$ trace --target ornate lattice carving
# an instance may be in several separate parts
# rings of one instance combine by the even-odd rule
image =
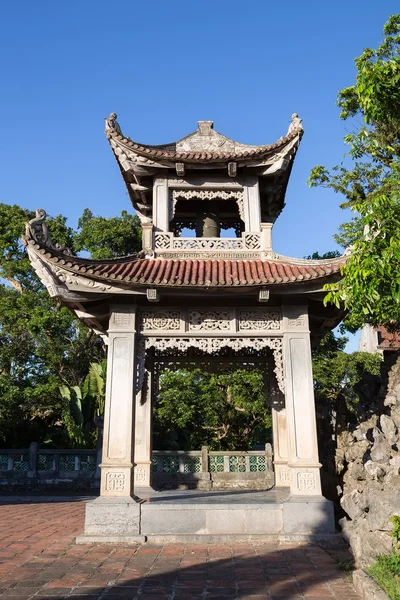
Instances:
[[[173,239],[173,249],[178,250],[230,250],[240,250],[244,248],[243,239],[233,238],[206,238],[177,238]]]
[[[261,246],[261,244],[260,235],[256,233],[245,233],[244,238],[244,246],[246,249],[253,250],[260,250]]]
[[[155,249],[157,250],[170,249],[172,245],[172,238],[171,234],[167,233],[156,233],[155,236]]]
[[[303,472],[305,473],[298,473],[298,489],[302,491],[312,491],[316,489],[316,482],[315,475],[312,473]]]
[[[244,215],[244,195],[243,190],[212,190],[200,189],[187,189],[173,190],[171,195],[169,208],[170,220],[172,220],[175,214],[176,204],[178,199],[191,200],[189,199],[208,200],[236,200],[237,205],[240,218],[243,222],[245,220]],[[173,181],[169,181],[169,185],[173,185]]]
[[[188,325],[189,331],[227,331],[231,330],[231,315],[229,310],[223,310],[219,311],[211,310],[190,310],[188,314]]]
[[[210,200],[221,199],[223,200],[243,198],[243,190],[215,190],[193,189],[182,189],[180,190],[172,190],[172,199],[187,199]]]
[[[107,473],[106,478],[106,490],[111,492],[118,491],[124,491],[125,487],[125,473]]]
[[[222,349],[227,347],[231,348],[235,351],[241,351],[244,349],[249,349],[253,351],[260,351],[266,348],[272,349],[275,365],[274,370],[279,388],[284,394],[284,380],[283,357],[282,351],[283,345],[281,338],[266,337],[258,338],[174,338],[152,337],[147,339],[141,338],[138,339],[136,372],[136,387],[137,391],[141,390],[143,385],[145,374],[145,359],[146,349],[153,348],[161,352],[168,352],[172,350],[182,353],[186,353],[190,347],[196,348],[207,354],[213,355],[217,353]]]
[[[141,316],[141,329],[143,332],[152,331],[179,331],[180,327],[180,311],[176,310],[159,310],[161,311],[149,312],[143,312]]]
[[[239,320],[238,327],[239,331],[262,331],[279,331],[281,327],[281,316],[279,311],[257,310],[241,310],[239,313]]]

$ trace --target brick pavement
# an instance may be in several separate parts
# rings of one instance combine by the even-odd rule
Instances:
[[[62,502],[58,503],[0,504],[0,600],[50,600],[67,598],[71,600],[234,600],[296,600],[302,599],[319,600],[328,599],[355,600],[359,598],[345,573],[338,569],[334,558],[319,547],[308,545],[235,544],[205,545],[144,545],[140,547],[100,545],[88,546],[75,545],[74,538],[83,530],[84,502]],[[335,551],[346,559],[346,550]]]

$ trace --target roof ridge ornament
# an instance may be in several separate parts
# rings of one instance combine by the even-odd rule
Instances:
[[[105,127],[106,131],[111,130],[115,131],[119,134],[122,135],[121,129],[119,124],[117,121],[117,114],[113,111],[108,118],[105,118]]]
[[[198,121],[198,127],[200,135],[205,136],[210,136],[214,125],[213,121],[209,120],[204,120],[206,121]]]
[[[300,118],[299,117],[298,113],[293,113],[292,115],[292,119],[288,129],[287,135],[288,135],[294,132],[294,131],[303,130],[302,119]]]
[[[45,221],[47,214],[45,210],[39,207],[36,211],[36,216],[25,225],[25,235],[22,240],[26,242],[30,239],[47,247],[58,252],[68,255],[73,256],[71,249],[63,245],[57,243],[53,244],[50,235],[49,230]]]

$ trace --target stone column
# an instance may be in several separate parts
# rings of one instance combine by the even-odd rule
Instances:
[[[131,497],[133,493],[133,433],[134,429],[135,341],[135,318],[136,306],[113,306],[110,318],[108,352],[105,411],[104,422],[103,454],[101,468],[101,496],[108,496]]]
[[[245,227],[247,232],[259,232],[261,228],[261,222],[260,201],[258,177],[256,176],[246,176],[244,183],[244,205]]]
[[[275,470],[275,487],[288,487],[290,484],[290,470],[288,467],[288,438],[287,423],[285,401],[284,397],[276,385],[272,389],[272,399],[271,404],[272,420],[273,442],[274,472]]]
[[[321,495],[320,470],[321,465],[318,458],[318,452],[311,355],[310,337],[308,321],[308,311],[306,306],[283,306],[283,350],[285,381],[285,388],[288,434],[288,452],[292,495]]]
[[[152,464],[151,460],[152,456],[152,399],[153,377],[152,375],[153,365],[148,372],[146,369],[145,381],[142,389],[136,396],[135,427],[135,450],[134,454],[135,458],[134,478],[135,492],[139,496],[144,492],[151,490],[151,486]]]
[[[153,218],[155,231],[169,232],[169,218],[170,216],[168,190],[168,182],[166,177],[164,178],[155,178],[153,188]]]
[[[102,456],[100,497],[86,505],[85,533],[77,538],[77,543],[100,542],[106,541],[115,542],[137,542],[145,540],[140,534],[140,505],[133,496],[133,466],[134,412],[135,363],[135,326],[136,307],[132,305],[113,305],[110,312],[106,393],[104,423],[103,452]]]

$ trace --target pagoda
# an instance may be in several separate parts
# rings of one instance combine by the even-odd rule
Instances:
[[[294,113],[287,133],[276,142],[262,146],[241,144],[215,131],[212,121],[199,121],[197,130],[176,142],[157,146],[140,144],[123,135],[114,112],[106,121],[106,135],[142,228],[142,250],[137,254],[110,260],[95,260],[73,256],[69,250],[50,242],[43,209],[27,225],[24,241],[32,264],[49,293],[70,308],[78,318],[104,337],[109,348],[100,497],[87,505],[85,532],[80,541],[142,541],[151,534],[168,535],[161,524],[163,511],[142,501],[152,484],[151,406],[155,388],[154,371],[157,361],[172,361],[177,356],[208,356],[263,357],[270,367],[269,382],[272,412],[275,489],[282,492],[274,506],[274,525],[246,525],[244,533],[250,536],[267,533],[282,536],[333,532],[333,508],[321,493],[311,358],[311,346],[340,321],[344,313],[335,307],[323,306],[324,284],[338,281],[345,257],[328,260],[307,260],[282,256],[273,250],[272,234],[274,224],[285,205],[285,194],[293,164],[303,133],[301,119]],[[201,527],[189,524],[179,532],[199,536],[231,533],[229,527],[213,529],[210,523]],[[264,504],[260,515],[272,517],[271,506]]]

